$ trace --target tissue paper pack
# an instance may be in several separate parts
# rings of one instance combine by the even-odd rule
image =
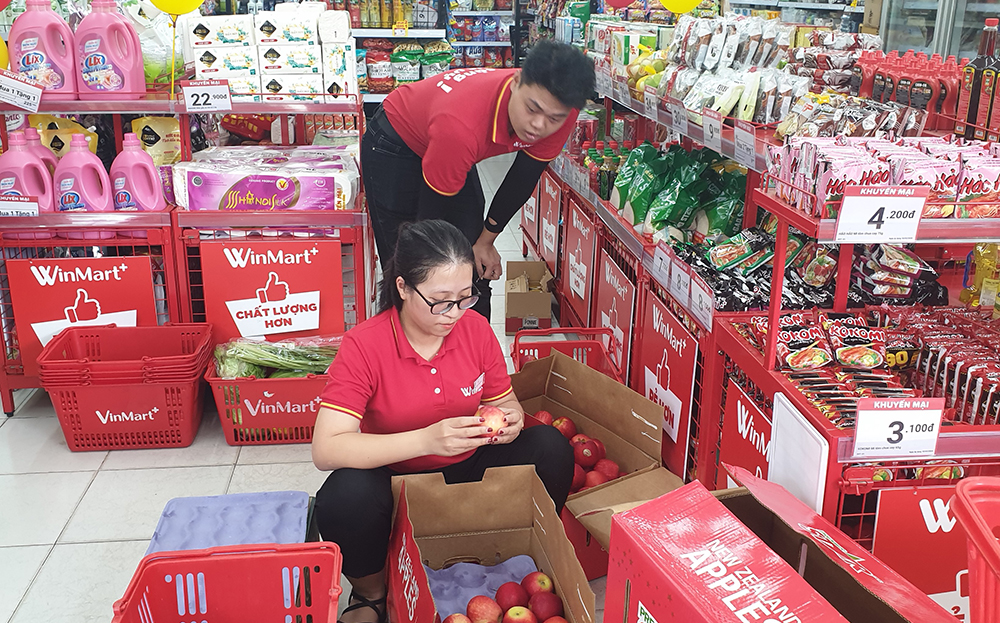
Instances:
[[[340,43],[346,43],[351,41],[351,29],[350,14],[346,11],[325,11],[319,15],[318,22],[318,31],[321,44]]]
[[[195,63],[196,78],[201,79],[225,79],[249,76],[257,76],[260,72],[258,61],[257,49],[253,47],[232,47],[210,46],[196,50]]]
[[[187,27],[186,36],[191,47],[195,49],[211,46],[252,46],[254,42],[254,17],[249,15],[223,15],[219,16],[195,16],[187,19]]]
[[[321,97],[324,92],[324,79],[322,74],[280,74],[264,76],[262,80],[263,101],[322,101]]]
[[[262,46],[278,44],[297,44],[318,45],[319,41],[317,32],[318,14],[311,11],[258,12],[254,19],[256,28],[255,37],[257,45]]]
[[[265,75],[274,74],[297,74],[322,73],[322,59],[320,47],[314,45],[300,44],[262,46],[258,47],[260,67]]]
[[[262,92],[260,76],[229,77],[228,80],[232,101],[239,103],[255,103],[261,101]]]
[[[324,87],[328,103],[336,103],[337,97],[347,94],[359,94],[357,79],[356,54],[353,42],[344,43],[322,44]]]

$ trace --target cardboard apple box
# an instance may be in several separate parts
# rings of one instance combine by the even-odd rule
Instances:
[[[566,620],[572,623],[596,623],[595,599],[555,511],[555,506],[531,465],[488,469],[481,482],[448,485],[441,473],[409,475],[392,479],[396,508],[387,561],[389,622],[394,623],[435,623],[441,620],[430,591],[424,563],[434,570],[459,562],[493,565],[519,555],[530,555],[540,570],[552,578],[556,594],[563,599]]]
[[[505,286],[505,335],[515,335],[520,329],[551,329],[552,304],[551,285],[553,277],[544,261],[521,261],[519,262],[507,262],[506,269],[507,280]]]
[[[661,466],[661,449],[663,408],[609,377],[556,351],[549,357],[526,363],[520,372],[511,376],[515,394],[528,415],[526,426],[541,425],[529,415],[543,409],[549,411],[555,419],[566,415],[574,422],[579,432],[600,439],[606,447],[607,457],[617,463],[626,476],[570,496],[562,515],[566,531],[587,576],[591,580],[606,574],[608,561],[607,547],[612,513],[625,508],[630,508],[684,485],[682,480]]]
[[[954,618],[924,594],[780,486],[755,477],[744,469],[728,468],[744,487],[711,493],[696,481],[636,508],[613,516],[605,617],[607,621],[787,622],[920,623],[954,623]]]

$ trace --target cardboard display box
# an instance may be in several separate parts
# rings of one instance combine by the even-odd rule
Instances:
[[[449,614],[437,612],[423,564],[437,570],[461,561],[492,565],[518,555],[530,555],[538,568],[552,578],[556,592],[563,600],[566,620],[572,623],[595,623],[595,599],[555,511],[555,507],[531,465],[488,469],[481,482],[447,485],[440,473],[402,476],[393,479],[396,513],[389,547],[388,572],[388,612],[391,623],[435,623]]]
[[[508,262],[506,268],[507,279],[505,289],[505,335],[513,335],[521,329],[551,329],[552,301],[550,290],[553,277],[545,262],[522,261],[520,262]]]
[[[611,514],[625,505],[636,505],[683,485],[683,480],[660,466],[663,408],[607,376],[556,351],[550,357],[526,363],[520,372],[511,376],[514,392],[528,415],[526,425],[539,424],[529,415],[543,409],[555,417],[568,416],[580,432],[600,439],[606,447],[608,457],[629,475],[571,496],[563,512],[563,523],[589,580],[607,574],[608,562],[607,545]]]
[[[745,470],[731,467],[734,477],[745,487],[711,493],[697,481],[632,510],[615,515],[611,527],[612,559],[609,569],[605,615],[607,621],[695,620],[709,622],[794,621],[870,623],[892,622],[953,623],[954,619],[924,594],[780,486],[755,477]]]
[[[882,0],[865,0],[864,7],[864,15],[862,25],[867,28],[872,29],[877,33],[880,27],[883,5]]]

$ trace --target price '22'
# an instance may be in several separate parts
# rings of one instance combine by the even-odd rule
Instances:
[[[194,108],[208,106],[212,99],[225,99],[225,95],[220,94],[200,93],[190,93],[191,100],[191,106]]]
[[[876,230],[879,230],[885,222],[885,207],[880,207],[868,221],[868,224],[875,226]],[[889,214],[889,219],[913,219],[916,215],[916,210],[891,210]]]

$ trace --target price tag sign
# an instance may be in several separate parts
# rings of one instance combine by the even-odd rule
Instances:
[[[669,291],[671,295],[680,305],[686,309],[689,307],[690,297],[690,286],[691,278],[689,265],[674,256],[670,273]]]
[[[393,24],[392,31],[393,37],[407,37],[409,25],[408,21],[398,21]]]
[[[7,70],[0,69],[0,101],[31,112],[37,112],[39,108],[43,87],[38,83]]]
[[[631,99],[627,81],[621,78],[616,78],[614,85],[614,99],[625,104],[629,104]]]
[[[707,330],[711,331],[715,308],[714,293],[700,275],[692,271],[690,283],[690,305],[689,310],[700,325]]]
[[[709,149],[722,154],[722,116],[720,112],[707,108],[703,108],[703,144]]]
[[[610,95],[612,92],[612,83],[611,70],[610,66],[605,63],[602,66],[598,75],[600,79],[601,84],[599,85],[599,89],[603,95]]]
[[[201,80],[197,81],[181,81],[182,91],[187,111],[191,113],[201,113],[221,111],[226,112],[232,110],[232,102],[229,87],[227,80]]]
[[[754,130],[753,125],[749,122],[737,120],[735,126],[734,138],[735,140],[735,161],[753,170],[756,165],[756,151]]]
[[[845,188],[843,201],[837,219],[835,239],[836,243],[903,243],[915,241],[919,223],[930,188],[924,185],[916,186],[849,186]]]
[[[658,104],[657,89],[655,86],[644,86],[644,112],[646,117],[654,121],[658,121]]]
[[[651,273],[653,277],[661,286],[668,287],[670,283],[671,268],[673,262],[671,256],[673,252],[666,243],[660,241],[654,251],[653,262]]]
[[[859,400],[855,426],[855,434],[853,459],[905,459],[934,456],[946,398],[864,398]]]
[[[688,135],[688,120],[686,108],[680,100],[670,97],[667,105],[671,115],[671,122],[670,127],[673,131],[684,135]]]
[[[4,195],[0,197],[0,217],[38,216],[39,213],[38,208],[37,197]]]

